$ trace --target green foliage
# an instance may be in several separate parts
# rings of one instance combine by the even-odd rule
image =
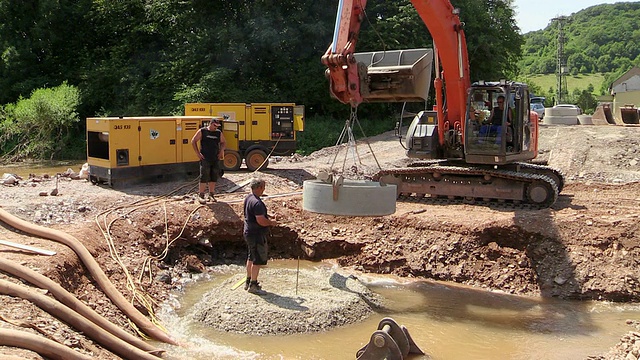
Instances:
[[[563,29],[565,41],[564,50],[570,74],[605,73],[614,72],[621,68],[626,71],[633,65],[640,65],[639,61],[640,49],[637,45],[640,41],[640,24],[637,20],[640,16],[640,2],[621,2],[613,4],[605,4],[589,7],[568,17],[569,21],[564,22]],[[557,72],[557,49],[559,29],[559,22],[555,20],[545,29],[524,34],[525,43],[522,47],[523,58],[518,65],[523,74],[549,74]]]
[[[76,126],[80,120],[76,111],[80,102],[80,94],[77,88],[64,83],[58,87],[46,89],[36,89],[28,99],[21,98],[14,104],[10,104],[6,106],[0,129],[0,143],[2,143],[3,161],[14,161],[26,159],[51,159],[60,156],[69,158],[74,152],[69,152],[69,147],[84,146],[84,141],[78,141],[78,133]]]
[[[583,113],[589,114],[593,114],[596,108],[598,103],[596,98],[589,89],[578,92],[576,99],[576,104],[582,109]]]
[[[320,58],[331,42],[337,8],[334,0],[304,0],[236,2],[230,1],[213,2],[170,0],[130,1],[46,0],[33,7],[27,2],[0,2],[0,37],[4,42],[0,47],[2,56],[0,86],[4,101],[13,101],[39,87],[67,80],[81,89],[83,96],[82,116],[92,116],[97,113],[117,115],[146,115],[174,113],[187,101],[232,101],[253,102],[282,101],[303,103],[320,114],[343,112],[329,94]],[[521,41],[514,25],[513,12],[506,1],[497,0],[485,1],[457,0],[454,5],[462,9],[461,16],[467,27],[473,74],[478,78],[500,77],[513,70]],[[383,49],[385,43],[395,48],[432,47],[429,32],[409,1],[372,0],[367,7],[367,23],[363,28],[357,50]],[[491,54],[492,62],[485,61]]]
[[[516,71],[523,40],[515,23],[515,16],[510,0],[451,0],[452,5],[460,10],[460,19],[463,23],[469,57],[471,81],[481,80],[494,81],[506,78],[512,78]],[[357,51],[378,51],[382,50],[433,47],[433,38],[409,0],[394,1],[386,0],[368,1],[367,8],[368,15],[361,32]],[[451,42],[438,45],[442,48],[456,47]],[[440,39],[446,38],[447,34],[439,34]]]
[[[339,138],[345,125],[345,121],[336,121],[334,118],[326,116],[314,116],[307,119],[305,123],[305,131],[298,134],[298,148],[297,152],[303,155],[307,155],[322,148],[336,145]],[[393,129],[394,125],[393,121],[387,119],[379,120],[366,119],[358,119],[362,129],[356,124],[352,124],[352,131],[355,138],[359,139],[363,138],[362,133],[366,136],[370,136],[382,133]]]
[[[594,100],[598,95],[604,94],[601,90],[601,85],[610,84],[613,80],[607,82],[609,77],[602,74],[579,74],[577,75],[567,75],[566,78],[569,97],[564,102],[576,104],[586,111],[590,107],[585,107],[577,103],[582,92],[585,91],[593,96]],[[546,97],[545,106],[549,107],[554,105],[553,101],[556,97],[557,79],[556,75],[552,74],[545,74],[541,75],[520,76],[517,80],[527,83],[534,94],[538,96],[542,96]]]

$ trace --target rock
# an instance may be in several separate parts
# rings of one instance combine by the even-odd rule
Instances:
[[[205,267],[199,259],[194,255],[189,255],[184,258],[184,262],[186,266],[189,271],[198,273],[202,273],[205,271]]]
[[[88,163],[84,163],[81,168],[80,172],[78,176],[79,179],[88,179],[89,177],[89,167]]]
[[[171,272],[167,270],[165,270],[158,273],[158,274],[155,279],[155,280],[169,285],[172,283],[172,279]]]
[[[5,173],[0,181],[5,185],[14,185],[18,184],[19,181],[18,180],[19,177],[17,175]]]
[[[560,276],[558,276],[554,278],[554,282],[559,285],[562,285],[566,283],[567,279],[564,278]]]

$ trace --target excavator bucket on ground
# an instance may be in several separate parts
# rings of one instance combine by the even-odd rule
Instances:
[[[419,102],[426,101],[430,88],[432,73],[433,49],[408,49],[406,50],[398,50],[356,53],[354,55],[359,67],[362,97],[365,102]],[[366,65],[366,75],[363,73]]]
[[[368,344],[356,352],[356,360],[403,360],[407,358],[408,354],[424,355],[423,351],[419,349],[409,334],[407,329],[402,325],[398,325],[396,321],[391,318],[383,318],[378,325],[378,330],[373,333]]]
[[[622,122],[625,124],[639,124],[640,122],[640,118],[638,110],[633,104],[626,104],[625,106],[620,108]]]
[[[598,106],[592,116],[592,121],[594,125],[601,125],[616,124],[611,110],[611,104],[603,104]]]

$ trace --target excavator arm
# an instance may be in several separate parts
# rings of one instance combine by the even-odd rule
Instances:
[[[436,70],[434,83],[435,87],[439,137],[440,143],[444,144],[444,132],[452,127],[462,133],[466,106],[467,89],[471,86],[466,41],[458,13],[448,0],[411,0],[412,4],[427,27],[434,41]],[[340,0],[338,10],[333,41],[322,58],[322,62],[327,66],[327,73],[330,83],[330,93],[340,101],[355,107],[367,99],[370,76],[367,71],[367,65],[357,61],[355,51],[361,24],[365,17],[366,0]],[[396,94],[390,94],[386,101],[405,101]],[[378,96],[375,101],[385,101],[383,97]]]
[[[354,107],[358,105],[363,101],[360,88],[360,77],[358,73],[358,68],[357,61],[354,54],[357,42],[361,24],[364,19],[364,9],[368,0],[341,0],[339,2],[333,39],[332,43],[320,61],[328,67],[328,75],[330,82],[330,93],[337,99],[346,104],[350,104]]]

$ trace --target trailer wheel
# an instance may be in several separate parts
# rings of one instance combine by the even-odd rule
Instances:
[[[225,150],[224,158],[222,164],[222,168],[227,171],[236,171],[240,168],[242,161],[240,154],[236,151],[232,150]]]
[[[268,164],[266,160],[267,157],[265,152],[259,149],[256,149],[249,152],[246,157],[245,160],[248,170],[253,171],[259,170],[263,170],[267,168]]]

